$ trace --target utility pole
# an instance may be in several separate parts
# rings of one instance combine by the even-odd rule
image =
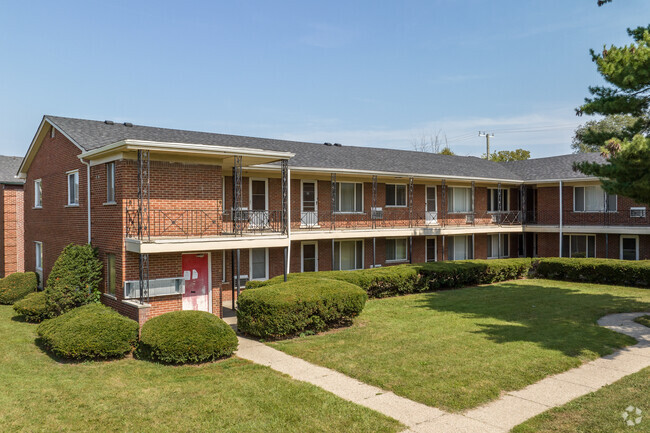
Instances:
[[[488,133],[484,131],[483,132],[479,131],[479,136],[484,137],[482,136],[486,137],[486,151],[487,149],[486,155],[486,159],[489,160],[490,158],[490,137],[494,137],[494,134],[492,133]]]

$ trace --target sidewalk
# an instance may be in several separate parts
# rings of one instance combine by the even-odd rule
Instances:
[[[528,419],[553,407],[559,406],[614,382],[625,376],[650,366],[650,329],[632,321],[636,317],[649,313],[624,313],[605,316],[599,320],[598,324],[618,332],[629,335],[638,340],[637,344],[560,374],[549,377],[518,391],[509,392],[499,399],[463,413],[450,413],[398,396],[393,393],[361,382],[333,370],[315,365],[277,350],[257,341],[239,336],[239,348],[235,354],[239,357],[263,365],[286,374],[295,379],[313,384],[344,399],[369,408],[395,419],[409,428],[402,433],[456,432],[471,433],[505,432]],[[228,322],[232,321],[232,314]]]

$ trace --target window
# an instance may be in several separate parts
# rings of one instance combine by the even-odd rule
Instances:
[[[386,206],[407,206],[406,189],[406,185],[386,184]]]
[[[621,236],[620,245],[620,260],[639,260],[638,240],[638,236]]]
[[[488,198],[487,208],[488,212],[499,212],[498,189],[491,188],[487,190]],[[501,210],[505,211],[509,211],[509,204],[508,189],[501,189],[501,195],[502,205]]]
[[[426,261],[429,262],[437,261],[437,249],[436,238],[427,238],[426,241]]]
[[[175,295],[184,293],[185,287],[185,279],[182,277],[174,277],[172,278],[149,279],[148,284],[148,296],[151,297]],[[124,282],[124,298],[129,299],[136,298],[141,296],[140,284],[139,280],[134,280]]]
[[[334,270],[346,270],[363,269],[363,241],[359,240],[354,241],[336,241],[334,244]]]
[[[469,236],[455,236],[449,237],[448,256],[448,260],[467,260],[473,258],[473,239],[471,235]]]
[[[107,289],[106,293],[115,296],[116,292],[116,271],[115,258],[115,254],[107,254],[107,261],[106,284],[106,289]]]
[[[302,272],[314,272],[318,271],[318,262],[317,253],[318,249],[317,247],[317,243],[313,242],[306,243],[302,243]]]
[[[107,174],[107,203],[115,203],[115,165],[114,161],[106,164]]]
[[[592,258],[596,256],[595,249],[595,235],[564,235],[562,242],[562,257],[587,258]]]
[[[34,181],[34,194],[35,199],[34,202],[34,207],[37,208],[41,208],[42,206],[42,183],[41,179],[39,179]]]
[[[509,257],[509,234],[495,234],[487,236],[487,258]],[[500,251],[499,248],[499,240],[500,242]]]
[[[448,206],[449,212],[463,213],[472,212],[471,193],[471,188],[462,188],[454,187],[449,189],[448,202]]]
[[[251,277],[252,280],[264,280],[268,279],[268,248],[257,248],[255,249],[251,249],[250,257]]]
[[[336,188],[337,194],[336,206],[335,211],[340,212],[363,212],[363,183],[344,183],[342,182],[337,184]]]
[[[398,238],[396,239],[386,239],[386,261],[403,261],[407,260],[407,238]]]
[[[77,171],[67,172],[68,180],[68,206],[75,206],[79,204],[79,172]]]
[[[605,193],[600,186],[589,186],[585,187],[574,187],[574,212],[603,212],[606,210],[610,212],[617,212],[617,196]]]

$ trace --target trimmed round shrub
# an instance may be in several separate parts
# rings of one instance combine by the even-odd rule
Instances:
[[[238,298],[238,329],[247,334],[262,338],[278,338],[290,336],[306,331],[320,332],[332,327],[347,324],[362,311],[368,296],[364,290],[351,283],[336,280],[303,277],[305,278],[295,278],[289,281],[243,291]]]
[[[207,312],[195,311],[174,311],[152,318],[143,324],[140,340],[136,354],[138,357],[169,364],[199,363],[211,361],[230,356],[237,349],[238,341],[235,333],[231,327],[218,317]]]
[[[56,316],[83,305],[99,302],[100,294],[99,288],[102,280],[102,264],[99,260],[97,249],[93,248],[90,244],[82,245],[69,244],[64,249],[55,262],[47,280],[45,287],[48,307],[51,316]]]
[[[138,323],[101,304],[89,304],[72,310],[60,316],[45,321],[38,326],[37,332],[46,348],[57,356],[68,359],[81,360],[117,358],[122,357],[130,352],[134,348],[137,341],[139,327]]]
[[[29,294],[36,291],[38,278],[34,272],[27,272],[23,273],[13,273],[4,278],[0,279],[0,304],[5,304],[9,305],[23,298]]]
[[[27,322],[38,323],[48,318],[49,311],[46,302],[46,296],[44,292],[32,292],[22,299],[14,303],[13,307],[16,312],[24,318]]]

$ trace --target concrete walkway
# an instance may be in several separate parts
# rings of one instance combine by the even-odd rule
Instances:
[[[344,399],[369,408],[395,419],[409,428],[402,433],[456,432],[471,433],[507,432],[515,426],[534,416],[551,408],[562,405],[580,396],[590,393],[623,377],[650,366],[650,329],[631,320],[647,313],[624,313],[605,316],[599,320],[598,324],[618,332],[629,335],[638,340],[637,344],[563,373],[549,377],[518,391],[508,392],[497,400],[463,413],[453,414],[398,396],[391,392],[366,384],[337,372],[286,354],[257,341],[239,336],[237,356],[271,368],[297,379],[320,387]]]

